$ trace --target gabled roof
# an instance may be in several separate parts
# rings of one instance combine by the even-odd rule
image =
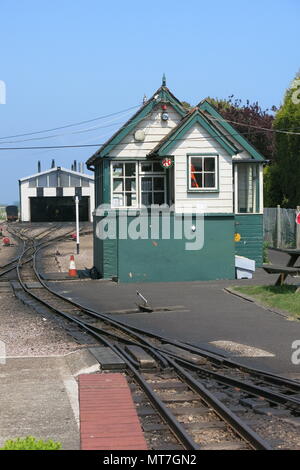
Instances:
[[[158,144],[149,154],[149,156],[164,156],[170,154],[171,149],[178,141],[183,139],[184,135],[197,123],[203,127],[231,156],[236,155],[239,151],[237,147],[233,143],[229,141],[223,133],[218,130],[216,126],[196,107],[191,110]]]
[[[187,111],[182,105],[180,101],[175,97],[165,85],[162,85],[152,96],[120,129],[89,158],[86,163],[88,167],[94,164],[95,160],[100,157],[104,157],[111,151],[113,147],[119,144],[123,138],[127,135],[136,127],[139,122],[147,116],[158,103],[169,103],[182,117],[186,115]]]
[[[61,167],[56,167],[49,169],[32,175],[30,176],[24,177],[18,180],[21,182],[29,179],[55,172],[58,170],[65,172],[66,172],[75,176],[79,176],[83,178],[88,178],[86,179],[94,180],[94,175],[91,175],[75,171]]]
[[[226,121],[215,107],[206,99],[204,99],[198,104],[198,108],[211,116],[219,126],[223,128],[228,136],[232,136],[232,138],[242,146],[244,150],[248,151],[254,160],[261,161],[266,161],[262,154],[239,133],[230,123]]]

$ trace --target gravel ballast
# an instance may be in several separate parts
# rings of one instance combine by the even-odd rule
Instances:
[[[43,317],[27,307],[20,301],[16,299],[11,289],[0,285],[0,340],[4,342],[7,356],[35,356],[62,355],[73,351],[82,347],[77,343],[58,326],[55,322],[48,318]]]

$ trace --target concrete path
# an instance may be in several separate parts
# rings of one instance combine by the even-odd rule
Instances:
[[[13,439],[19,437],[25,437],[29,435],[46,440],[50,439],[61,442],[63,450],[72,449],[79,449],[79,416],[77,383],[73,374],[88,371],[95,371],[97,367],[96,362],[87,351],[82,350],[65,356],[7,358],[5,364],[1,359],[0,369],[0,447],[8,439]]]

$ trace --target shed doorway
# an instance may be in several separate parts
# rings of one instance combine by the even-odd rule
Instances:
[[[75,221],[75,202],[72,196],[66,197],[30,197],[30,204],[31,222],[50,222],[54,221],[61,222],[71,222]],[[80,221],[89,221],[89,196],[85,196],[80,198],[79,209],[79,215]]]

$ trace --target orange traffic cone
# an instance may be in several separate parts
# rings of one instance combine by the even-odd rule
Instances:
[[[78,275],[77,272],[76,266],[75,264],[74,255],[71,255],[70,258],[69,275],[71,277],[76,277]]]

